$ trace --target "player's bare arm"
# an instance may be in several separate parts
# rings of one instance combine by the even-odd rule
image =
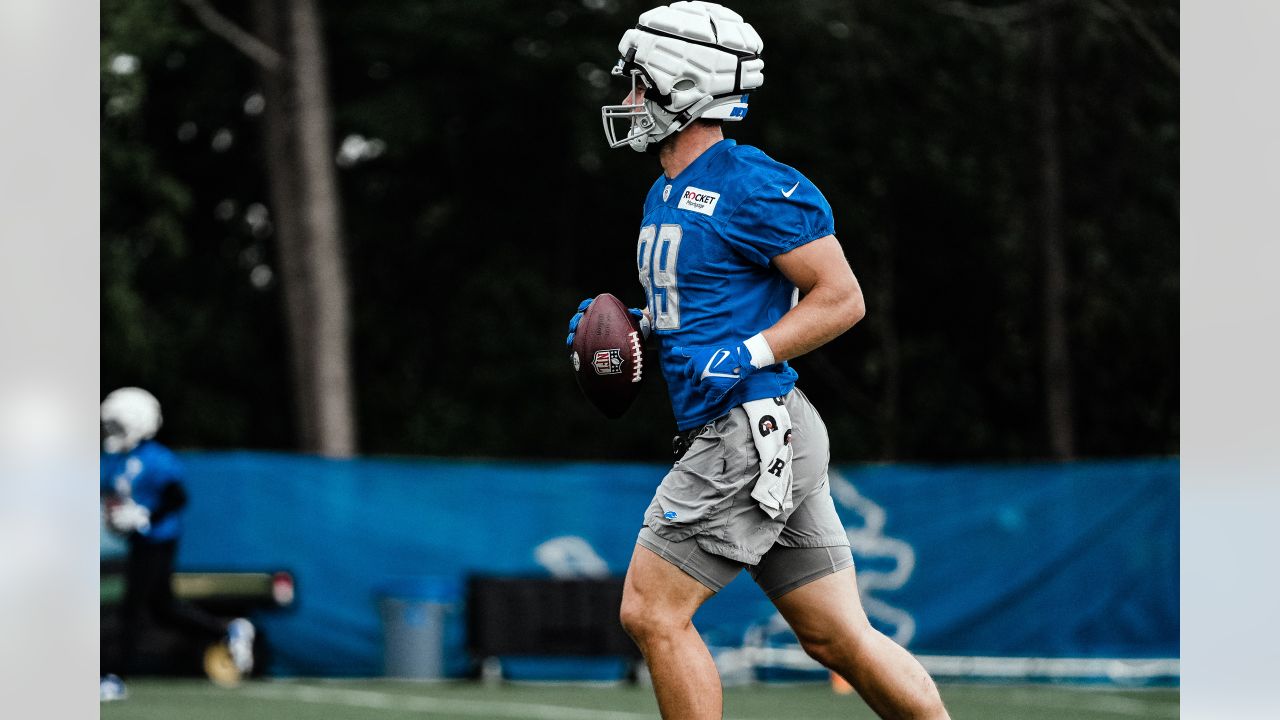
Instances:
[[[848,330],[865,316],[865,304],[860,286],[845,257],[839,241],[831,234],[774,257],[773,265],[801,291],[801,300],[774,325],[761,333],[771,348],[776,361],[789,360],[816,349]]]

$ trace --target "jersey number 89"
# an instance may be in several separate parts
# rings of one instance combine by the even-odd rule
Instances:
[[[642,228],[638,239],[637,262],[640,280],[644,287],[655,330],[674,330],[680,328],[680,305],[676,271],[678,254],[682,235],[682,228],[676,224],[663,224],[659,226],[649,225]]]

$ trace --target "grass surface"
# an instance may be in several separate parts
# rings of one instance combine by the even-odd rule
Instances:
[[[101,705],[101,720],[375,720],[507,718],[542,720],[638,720],[659,718],[652,692],[648,688],[505,684],[493,687],[472,683],[429,684],[380,680],[311,680],[254,682],[235,689],[221,689],[205,681],[142,679],[129,682],[130,699]],[[942,694],[954,720],[1106,720],[1142,718],[1178,718],[1178,689],[1128,690],[1041,686],[964,685],[942,685]],[[729,688],[725,693],[726,720],[823,720],[876,718],[856,696],[837,696],[823,684]]]

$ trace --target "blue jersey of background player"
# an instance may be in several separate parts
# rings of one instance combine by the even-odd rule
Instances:
[[[696,354],[687,349],[703,346],[722,347],[752,336],[774,325],[796,302],[796,287],[770,263],[777,256],[835,232],[831,207],[815,186],[795,169],[772,159],[758,149],[725,138],[708,149],[674,178],[660,176],[647,195],[637,249],[637,269],[646,293],[653,335],[658,339],[660,362],[679,430],[698,427],[749,400],[786,395],[794,386],[798,375],[784,360],[745,377],[720,397],[695,389],[696,379],[686,369]]]
[[[119,514],[118,509],[131,501],[146,511],[134,511],[140,522],[130,526],[126,523],[117,523],[117,529],[125,533],[136,532],[143,541],[154,543],[175,540],[182,535],[182,511],[186,504],[186,494],[182,482],[183,470],[175,455],[167,448],[153,439],[148,439],[123,453],[102,453],[100,457],[100,491],[108,499],[112,514]]]

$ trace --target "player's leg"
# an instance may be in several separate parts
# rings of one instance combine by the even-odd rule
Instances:
[[[197,606],[181,601],[173,594],[172,583],[178,544],[177,539],[149,544],[149,564],[155,580],[148,585],[146,602],[155,621],[159,624],[181,633],[206,646],[225,641],[225,647],[237,672],[245,676],[252,671],[254,664],[253,647],[256,631],[251,622],[244,618],[229,621],[211,614]]]
[[[798,388],[786,402],[796,429],[795,473],[798,481],[816,476],[821,479],[789,516],[776,544],[749,571],[786,619],[809,654],[850,682],[872,709],[884,718],[906,718],[935,720],[948,717],[935,687],[925,670],[909,653],[871,626],[861,606],[846,532],[835,508],[826,479],[828,438],[824,422]]]
[[[786,590],[787,582],[780,588],[786,592],[771,599],[796,634],[807,654],[846,679],[882,719],[942,720],[948,717],[935,685],[923,667],[903,648],[871,626],[860,603],[854,569],[844,561],[850,550],[846,547],[814,548],[791,548],[778,546],[761,563],[762,588],[789,572],[811,577],[821,573],[819,578]],[[821,575],[822,569],[839,567],[844,568]]]
[[[158,578],[151,584],[148,600],[153,617],[160,624],[208,643],[218,641],[226,632],[227,622],[211,615],[197,607],[178,600],[173,594],[172,585],[177,546],[176,539],[152,544],[151,549],[154,572]]]
[[[152,607],[152,600],[159,586],[168,581],[163,555],[157,553],[154,545],[136,534],[130,537],[125,573],[125,592],[120,608],[121,627],[120,646],[120,674],[126,677],[137,669],[138,647]]]
[[[691,621],[696,608],[740,573],[745,563],[757,561],[781,531],[781,521],[763,529],[754,515],[769,520],[750,497],[752,475],[758,476],[759,466],[746,413],[739,408],[684,436],[685,450],[660,484],[646,512],[624,588],[621,622],[642,650],[648,664],[663,717],[684,719],[721,718],[722,701],[718,674],[711,657]]]
[[[645,528],[637,545],[626,576],[620,614],[622,625],[639,646],[649,669],[662,717],[686,720],[718,720],[722,715],[722,698],[718,672],[707,648],[692,624],[692,616],[697,609],[741,569],[736,563],[701,551],[693,538],[672,544]]]

